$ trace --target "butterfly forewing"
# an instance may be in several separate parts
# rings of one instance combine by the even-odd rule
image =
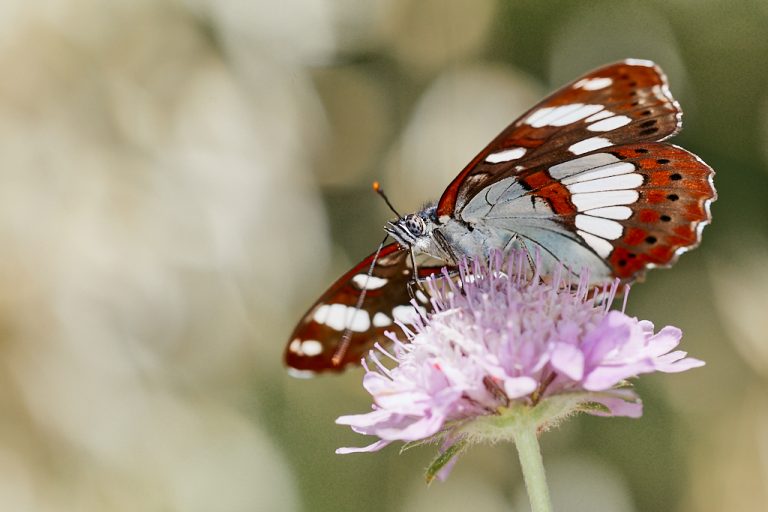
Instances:
[[[669,92],[665,77],[659,68],[649,61],[627,60],[598,69],[563,87],[524,114],[501,133],[470,162],[444,192],[438,205],[438,215],[453,215],[481,190],[493,182],[539,167],[568,160],[576,156],[609,146],[646,141],[657,141],[672,135],[680,129],[680,109]]]
[[[402,249],[395,243],[383,247],[377,258],[375,253],[366,258],[334,283],[306,313],[293,332],[285,351],[285,363],[299,377],[304,371],[308,375],[324,371],[340,371],[350,364],[358,364],[377,341],[386,342],[385,332],[390,331],[400,335],[402,331],[395,321],[407,322],[417,313],[411,304],[412,293],[423,313],[428,306],[428,300],[424,292],[415,288],[408,290],[414,275],[409,251]],[[421,257],[418,263],[419,278],[423,278],[439,271],[442,265],[429,258]],[[357,308],[360,297],[364,290],[366,294],[361,306]],[[347,329],[349,338],[345,341],[343,337]],[[368,273],[375,258],[370,278]]]

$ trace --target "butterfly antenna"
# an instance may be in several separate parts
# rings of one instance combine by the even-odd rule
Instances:
[[[374,191],[381,196],[387,205],[390,209],[398,218],[402,216],[398,212],[393,206],[378,181],[374,181],[372,186]]]
[[[362,288],[360,296],[359,296],[352,314],[351,318],[347,317],[346,326],[349,325],[349,321],[354,319],[360,309],[362,308],[368,288],[368,282],[372,276],[373,271],[377,262],[380,253],[388,237],[388,234],[379,245],[372,260],[366,277],[366,281]],[[340,343],[335,351],[331,361],[334,366],[340,365],[351,343],[352,329],[347,326],[342,335]]]

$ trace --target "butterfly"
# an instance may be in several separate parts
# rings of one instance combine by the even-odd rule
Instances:
[[[699,244],[703,227],[710,221],[709,205],[716,197],[713,181],[714,171],[694,154],[663,141],[680,131],[682,111],[670,93],[664,73],[651,61],[629,59],[596,69],[558,90],[522,115],[479,152],[448,186],[437,203],[387,223],[385,230],[395,241],[366,258],[336,281],[301,318],[285,349],[285,363],[293,373],[301,376],[326,371],[339,371],[352,363],[358,363],[386,330],[400,333],[396,321],[407,323],[428,307],[428,298],[417,288],[413,304],[409,282],[437,273],[443,267],[453,268],[462,257],[482,257],[493,251],[524,250],[538,255],[537,265],[544,275],[558,265],[588,271],[593,283],[619,278],[627,282],[641,277],[648,268],[672,265],[680,254]]]

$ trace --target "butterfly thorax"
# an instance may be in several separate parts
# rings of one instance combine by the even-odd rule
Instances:
[[[482,225],[467,222],[447,216],[438,220],[435,206],[429,206],[418,212],[409,214],[388,223],[385,229],[402,247],[407,248],[417,254],[425,254],[449,263],[457,264],[462,256],[477,256],[486,255],[495,249],[509,249],[509,239],[513,233],[506,232],[503,241],[496,234],[484,229]]]

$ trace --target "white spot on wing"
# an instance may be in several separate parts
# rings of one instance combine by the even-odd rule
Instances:
[[[305,379],[315,377],[316,373],[310,370],[301,370],[288,367],[287,371],[290,376],[297,378]]]
[[[565,126],[589,116],[603,109],[603,105],[584,105],[577,109],[549,123],[553,126]]]
[[[370,326],[370,317],[367,311],[342,304],[333,304],[331,305],[323,304],[314,312],[313,319],[318,323],[326,325],[337,331],[342,331],[347,328],[357,332],[364,332],[368,330]]]
[[[604,109],[593,115],[584,120],[587,122],[591,122],[613,116],[615,114],[611,111],[606,109]]]
[[[386,327],[392,324],[391,318],[385,314],[381,312],[377,312],[374,316],[372,321],[374,327]]]
[[[352,331],[363,332],[367,331],[370,327],[370,317],[367,311],[361,309],[356,311],[349,325],[349,327]]]
[[[581,230],[609,240],[614,240],[620,237],[623,231],[623,227],[619,223],[612,220],[580,214],[575,217],[576,227]]]
[[[554,107],[545,107],[547,111],[546,114],[538,118],[533,122],[529,122],[533,127],[538,128],[550,125],[555,121],[578,110],[584,106],[582,102]]]
[[[613,249],[612,245],[607,241],[603,239],[582,231],[577,230],[577,234],[582,237],[585,241],[597,254],[603,258],[607,258],[609,256]]]
[[[569,147],[569,151],[574,154],[578,155],[613,145],[611,141],[602,137],[593,137],[577,142]]]
[[[592,216],[600,217],[619,220],[625,220],[631,217],[632,213],[632,209],[626,206],[611,206],[607,207],[599,208],[588,210],[585,213]]]
[[[640,194],[635,190],[623,190],[619,191],[607,191],[573,194],[571,200],[580,212],[597,208],[612,206],[632,204],[638,200]]]
[[[655,66],[654,62],[650,61],[651,60],[639,59],[629,58],[624,60],[624,63],[634,66],[652,67]]]
[[[298,354],[302,353],[301,352],[301,340],[297,338],[296,337],[289,345],[288,350],[293,353]]]
[[[322,343],[316,340],[310,339],[306,339],[301,344],[301,352],[306,356],[316,356],[322,353],[323,349]]]
[[[380,278],[375,276],[370,276],[370,277],[366,274],[358,274],[353,277],[352,281],[357,288],[361,290],[375,290],[381,288],[387,284],[388,280],[384,278]]]
[[[316,309],[313,315],[313,320],[318,323],[322,324],[326,324],[330,311],[330,306],[323,304]]]
[[[633,120],[630,117],[621,115],[623,116],[616,116],[604,119],[588,126],[587,129],[590,131],[600,131],[598,132],[610,131],[628,124]]]
[[[411,324],[420,317],[419,313],[415,309],[413,306],[407,305],[401,305],[394,307],[392,311],[394,319],[402,323],[407,324]],[[425,308],[420,307],[421,314],[425,314],[426,312]]]
[[[568,185],[579,182],[598,179],[630,173],[635,170],[635,166],[629,162],[620,162],[615,158],[616,162],[611,164],[598,167],[574,174],[562,180],[563,184]],[[589,155],[593,157],[598,155]]]
[[[643,176],[636,173],[630,173],[598,179],[583,181],[568,185],[568,189],[572,194],[590,192],[633,189],[639,186],[643,183]]]
[[[420,290],[416,290],[415,294],[418,300],[423,303],[427,303],[428,301],[428,297]]]
[[[527,149],[519,147],[508,149],[498,152],[490,154],[486,157],[485,161],[491,163],[498,163],[507,162],[513,160],[518,159],[525,155]]]
[[[599,153],[597,154],[589,155],[552,166],[548,170],[551,177],[559,180],[587,170],[605,166],[620,161],[615,156],[608,153]]]
[[[603,105],[595,105],[589,104],[576,103],[553,107],[545,107],[537,110],[528,117],[525,122],[535,128],[540,128],[546,126],[564,126],[590,116],[603,109]]]
[[[594,78],[586,78],[579,81],[572,87],[579,88],[590,91],[603,89],[609,86],[613,83],[613,79],[606,77],[598,77]]]
[[[534,126],[542,119],[551,113],[557,107],[544,107],[535,111],[526,119],[525,123]]]

